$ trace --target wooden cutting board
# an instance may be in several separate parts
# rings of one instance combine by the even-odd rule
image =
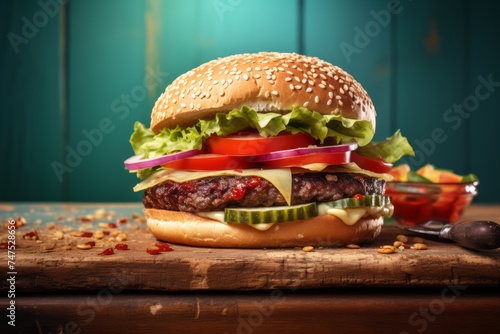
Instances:
[[[3,226],[23,216],[27,224],[17,229],[15,257],[11,259],[15,267],[8,268],[9,255],[6,249],[2,249],[0,259],[5,273],[14,272],[17,290],[25,292],[40,291],[89,290],[107,289],[111,291],[134,290],[161,290],[166,291],[211,290],[302,289],[340,287],[426,287],[451,285],[456,286],[500,286],[500,249],[484,252],[473,252],[449,243],[426,240],[428,249],[420,251],[408,249],[392,254],[381,254],[376,251],[381,245],[392,245],[398,234],[405,234],[411,238],[410,234],[399,229],[393,221],[386,222],[380,236],[372,243],[358,249],[338,248],[318,248],[311,252],[306,252],[301,249],[270,249],[248,250],[200,248],[172,245],[172,251],[150,256],[145,250],[157,242],[147,230],[142,214],[142,206],[138,204],[0,204],[0,219],[2,223],[0,243],[7,242],[8,230]],[[500,206],[471,206],[463,219],[487,219],[500,221]],[[114,250],[114,255],[99,255],[103,250],[119,243],[116,239],[119,233],[125,234],[129,250]],[[77,244],[84,244],[93,240],[96,245],[87,250],[78,249]],[[95,230],[110,232],[101,239],[95,239]],[[37,232],[38,240],[24,239],[33,231]],[[2,280],[2,289],[8,287],[6,280]],[[92,237],[83,237],[85,232],[92,232]],[[63,232],[62,239],[57,238],[57,231]]]

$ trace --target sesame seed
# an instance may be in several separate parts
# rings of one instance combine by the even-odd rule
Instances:
[[[219,93],[219,94],[221,97],[225,95],[225,93],[222,89]]]
[[[333,92],[329,92],[328,95],[330,99],[332,99],[334,95]]]
[[[334,78],[336,80],[338,80],[339,79],[337,75],[335,75]]]
[[[338,104],[339,106],[343,106],[343,102],[340,100],[339,99]]]
[[[291,90],[294,90],[294,86],[295,85],[291,84],[289,86]]]
[[[197,103],[196,108],[196,109],[200,109],[201,108],[201,104],[199,103]]]
[[[293,78],[298,82],[300,82],[300,78],[296,76]]]
[[[295,74],[291,71],[287,70],[286,73],[290,75],[294,75]]]
[[[218,84],[218,80],[214,80],[213,83],[213,85],[217,85]]]
[[[249,66],[247,69],[247,72],[251,72],[252,70],[251,66],[250,68]]]
[[[307,79],[305,77],[303,80],[302,78],[302,83],[305,84],[307,83]]]
[[[336,95],[336,97],[334,97],[338,100],[341,100],[342,99],[340,95]]]
[[[327,87],[323,84],[319,84],[318,86],[323,89],[324,89]]]
[[[250,77],[246,74],[245,75],[244,73],[243,78],[246,82],[249,78]]]
[[[308,87],[306,90],[306,92],[310,93],[314,90],[310,87]]]
[[[332,103],[332,99],[330,99],[327,101],[327,105],[330,106]]]
[[[181,107],[184,108],[186,107],[186,104],[185,103],[181,103]]]
[[[253,75],[254,80],[255,79],[257,79],[261,78],[261,75],[260,74],[257,74]]]
[[[314,98],[315,103],[317,103],[317,105],[320,101],[319,96],[315,96],[315,100]]]
[[[328,85],[330,89],[335,90],[335,87],[331,84]]]
[[[287,78],[286,76],[285,81],[290,82],[288,81],[292,81],[292,78],[288,77]]]
[[[284,71],[284,68],[282,67],[278,67],[278,70],[282,72]]]
[[[227,81],[230,85],[233,81],[230,77]]]
[[[190,104],[190,109],[193,109],[194,105],[194,104],[192,101]]]
[[[239,80],[240,76],[238,75],[236,75],[235,78],[237,80]]]
[[[301,85],[295,85],[295,89],[299,90],[303,87]]]
[[[327,80],[327,76],[322,73],[320,73],[320,77],[324,80]]]
[[[262,68],[258,67],[253,68],[257,71],[261,71],[261,69]]]
[[[346,85],[348,84],[344,84],[343,88],[344,86],[344,90],[346,90],[346,91],[350,88]]]
[[[280,95],[279,94],[277,90],[273,90],[271,93],[276,96]]]
[[[208,86],[207,89],[209,91],[213,90],[212,89],[212,86]]]
[[[178,99],[173,98],[175,99],[172,100],[173,104],[176,104],[177,100]]]
[[[308,105],[308,101],[307,101],[303,103],[303,107],[307,107]]]
[[[211,94],[208,92],[207,91],[206,96],[207,99],[210,98]]]
[[[343,94],[345,93],[343,89],[341,88],[340,87],[339,91],[342,95]]]
[[[270,96],[270,92],[268,91],[266,91],[264,95],[266,97],[264,98],[269,98]]]
[[[309,85],[314,86],[314,84],[315,84],[313,80],[310,80],[308,81]]]

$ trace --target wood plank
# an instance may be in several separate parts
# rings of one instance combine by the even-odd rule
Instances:
[[[60,23],[59,7],[51,8],[49,13],[36,2],[3,1],[2,6],[2,22],[1,26],[2,46],[0,89],[1,110],[0,115],[0,152],[2,160],[0,164],[0,200],[17,200],[34,201],[38,200],[55,201],[63,200],[63,186],[53,169],[52,163],[62,161],[63,139],[63,126],[60,106],[59,67],[59,43]]]
[[[486,252],[472,252],[451,244],[428,240],[428,251],[407,250],[393,254],[378,254],[377,249],[382,245],[392,244],[402,231],[389,222],[374,242],[359,249],[335,248],[320,248],[310,253],[297,249],[266,249],[246,250],[199,248],[174,245],[174,251],[153,256],[144,251],[156,242],[143,223],[132,221],[132,214],[141,210],[139,205],[102,206],[65,204],[59,207],[52,205],[29,206],[29,210],[20,206],[11,208],[11,214],[1,214],[5,218],[23,215],[30,224],[21,228],[17,234],[16,262],[17,268],[16,286],[21,291],[95,290],[117,286],[133,290],[152,290],[173,291],[196,290],[263,290],[299,288],[303,289],[341,287],[413,287],[444,286],[450,282],[470,286],[500,286],[500,249]],[[115,251],[115,255],[107,256],[97,255],[106,248],[113,247],[118,242],[112,237],[95,240],[96,246],[89,250],[80,250],[75,246],[94,239],[80,237],[82,231],[93,232],[98,229],[112,231],[114,229],[101,227],[103,223],[116,222],[121,217],[128,217],[129,221],[124,224],[117,223],[119,230],[127,234],[127,241],[130,251]],[[500,221],[500,210],[498,206],[471,207],[464,219],[479,217]],[[91,222],[82,223],[80,218],[95,212],[96,208],[100,208],[101,217]],[[41,240],[24,240],[23,235],[32,230],[37,230]],[[66,230],[64,240],[57,240],[54,235],[55,230]],[[6,262],[7,253],[2,253],[0,259]],[[6,232],[2,232],[3,241],[6,237]],[[3,281],[1,286],[6,287],[7,282]],[[71,244],[71,250],[64,249]]]
[[[240,53],[266,51],[276,51],[289,52],[296,51],[298,46],[298,10],[296,1],[279,0],[270,2],[265,0],[245,1],[216,1],[174,0],[161,3],[159,10],[163,13],[159,25],[162,42],[158,47],[159,59],[161,67],[171,74],[170,81],[174,80],[179,75],[203,63],[217,58]],[[283,19],[286,24],[277,24],[277,18]]]
[[[459,103],[463,100],[466,83],[465,73],[466,69],[464,36],[466,32],[465,15],[463,1],[454,1],[443,0],[430,2],[413,2],[405,4],[405,8],[398,18],[397,39],[398,60],[397,79],[397,99],[398,125],[408,137],[417,155],[403,160],[416,168],[428,163],[444,168],[452,169],[460,173],[465,173],[465,162],[468,158],[465,151],[465,127],[460,127],[455,129],[447,117],[448,109],[453,108],[454,103]]]
[[[306,54],[319,57],[340,67],[352,75],[361,83],[372,99],[378,114],[375,140],[381,140],[391,135],[395,129],[391,129],[391,100],[390,95],[391,73],[391,30],[394,23],[394,15],[389,14],[382,24],[377,21],[382,12],[387,12],[387,1],[382,0],[374,1],[367,0],[354,2],[313,0],[304,2],[304,50]],[[370,31],[366,36],[366,29]]]
[[[69,105],[69,147],[73,150],[72,157],[74,163],[73,171],[64,175],[69,181],[69,201],[140,201],[141,195],[133,192],[131,188],[137,183],[137,179],[123,168],[123,161],[133,153],[128,141],[133,130],[133,125],[136,120],[148,121],[151,109],[159,93],[166,85],[166,74],[152,75],[157,67],[148,70],[145,60],[145,2],[127,1],[125,6],[122,1],[72,1],[69,8],[69,52],[70,56]],[[153,91],[150,98],[149,86]]]
[[[453,333],[491,332],[491,328],[499,328],[500,294],[498,290],[479,290],[461,285],[450,286],[438,289],[398,290],[355,290],[351,289],[301,292],[285,290],[277,290],[244,294],[239,293],[203,294],[164,294],[136,295],[120,291],[101,291],[97,294],[71,295],[48,295],[21,296],[16,299],[17,310],[16,333],[59,333],[63,329],[65,333],[127,333],[131,332],[206,333],[302,333],[306,332],[321,333],[348,333],[415,332],[446,333],[453,329]],[[3,299],[0,303],[2,308],[7,307]]]
[[[477,174],[481,181],[477,202],[483,202],[496,203],[500,202],[500,194],[498,190],[498,172],[500,168],[500,150],[495,147],[488,147],[488,143],[497,142],[496,136],[498,132],[497,124],[499,118],[498,107],[500,103],[500,94],[498,84],[500,80],[500,50],[498,40],[490,36],[497,36],[500,32],[500,25],[497,15],[500,9],[500,4],[495,1],[470,1],[470,46],[469,51],[470,63],[469,82],[466,95],[463,99],[464,113],[468,119],[463,119],[463,124],[470,132],[468,136],[469,142],[467,146],[468,152],[467,168]],[[484,84],[489,81],[493,80],[494,84]]]

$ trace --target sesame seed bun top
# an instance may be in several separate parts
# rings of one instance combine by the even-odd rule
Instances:
[[[375,129],[376,121],[376,114],[372,101],[362,86],[350,75],[340,68],[318,58],[289,53],[261,52],[263,53],[234,55],[208,62],[181,75],[170,84],[155,103],[151,117],[151,128],[156,134],[165,127],[171,128],[177,125],[184,126],[195,124],[198,120],[213,117],[216,113],[229,111],[246,105],[258,112],[287,112],[294,106],[303,106],[323,114],[336,114],[340,113],[343,117],[370,121]]]

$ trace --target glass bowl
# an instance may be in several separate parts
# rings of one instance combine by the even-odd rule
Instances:
[[[478,181],[466,183],[437,183],[415,182],[395,182],[388,182],[386,188],[386,195],[391,197],[394,207],[393,217],[401,224],[409,226],[415,226],[430,220],[443,220],[452,223],[456,223],[460,218],[464,210],[469,206],[473,199],[477,194],[477,189]]]

